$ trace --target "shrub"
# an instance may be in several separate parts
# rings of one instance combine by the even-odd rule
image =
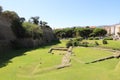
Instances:
[[[104,40],[113,40],[113,38],[111,37],[105,37]]]
[[[104,43],[102,44],[108,44],[107,40],[104,39],[102,42]]]
[[[82,41],[83,39],[83,37],[79,37],[75,39],[78,41]]]
[[[95,45],[98,46],[100,44],[96,41],[95,40]]]
[[[25,29],[25,37],[30,37],[36,39],[40,39],[42,37],[43,33],[42,29],[38,26],[38,25],[27,22],[25,22],[22,24],[24,29]]]
[[[90,43],[89,42],[88,47],[95,47],[96,45],[92,43]]]
[[[98,40],[99,40],[99,37],[96,37],[93,39]]]
[[[73,42],[72,41],[68,41],[66,44],[66,47],[69,48],[71,46],[73,46]]]
[[[88,47],[88,44],[90,43],[86,42],[81,42],[83,43],[79,44],[79,46]]]
[[[73,46],[79,46],[79,41],[73,41]]]
[[[87,38],[90,40],[91,40],[95,39],[92,37]]]

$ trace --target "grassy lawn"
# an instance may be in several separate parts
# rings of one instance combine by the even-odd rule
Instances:
[[[63,46],[65,46],[66,40],[62,40],[62,43],[58,44],[59,45],[48,46],[25,52],[23,53],[24,55],[19,56],[12,58],[6,66],[0,68],[0,76],[1,74],[0,80],[120,80],[119,74],[120,74],[119,69],[120,71],[120,63],[119,61],[120,59],[111,59],[95,63],[88,64],[84,64],[84,62],[88,62],[101,58],[112,55],[114,53],[106,51],[93,48],[91,48],[77,47],[73,49],[75,56],[72,55],[71,57],[72,61],[71,60],[72,65],[69,67],[57,70],[58,69],[54,69],[56,65],[59,65],[63,56],[64,55],[59,55],[59,53],[63,53],[65,52],[55,51],[53,52],[57,54],[49,54],[48,51],[50,47]],[[15,51],[15,52],[19,51],[20,53],[20,50]]]
[[[100,44],[101,47],[103,47],[115,49],[119,49],[120,51],[120,40],[107,40],[108,44],[105,44],[105,46],[102,42],[102,40],[85,40],[86,41],[93,43],[92,42],[94,43],[96,41]]]

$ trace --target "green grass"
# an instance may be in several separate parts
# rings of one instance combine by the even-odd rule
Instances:
[[[72,61],[72,65],[69,67],[64,68],[59,70],[55,69],[55,66],[60,64],[62,59],[63,55],[59,55],[59,53],[63,53],[65,52],[55,51],[53,52],[56,54],[50,54],[46,52],[48,52],[50,47],[63,46],[65,46],[65,44],[67,40],[62,40],[60,44],[51,46],[48,46],[25,52],[21,53],[25,55],[23,55],[14,57],[15,58],[10,59],[9,63],[7,65],[0,68],[0,80],[120,80],[119,74],[120,66],[119,61],[120,59],[111,59],[95,63],[89,64],[84,64],[84,62],[88,62],[101,58],[112,55],[114,53],[106,51],[93,48],[89,48],[79,47],[74,48],[73,51],[76,56],[71,56]],[[14,51],[14,53],[17,53],[21,51],[22,50],[16,50],[18,51]],[[117,65],[117,70],[116,68]]]
[[[84,40],[92,43],[94,43],[96,41],[99,43],[101,47],[110,48],[120,50],[120,40],[107,40],[108,44],[104,44],[103,45],[102,40]]]

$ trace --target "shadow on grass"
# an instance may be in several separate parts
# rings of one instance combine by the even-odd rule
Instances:
[[[24,49],[13,50],[6,52],[8,51],[1,53],[0,54],[0,68],[7,66],[10,62],[11,63],[13,62],[9,60],[11,59],[18,56],[25,56],[27,54],[24,54],[25,52],[35,50],[39,48],[40,49],[41,48],[45,49],[43,48],[50,47],[52,45],[54,45],[59,43],[61,42],[56,42],[52,43],[49,43],[42,46],[36,48]]]

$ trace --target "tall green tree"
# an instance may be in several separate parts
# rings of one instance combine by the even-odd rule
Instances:
[[[84,38],[88,38],[91,33],[92,33],[92,29],[88,28],[81,28],[79,31],[80,36]]]
[[[43,33],[40,27],[38,26],[40,25],[33,24],[29,22],[25,22],[24,21],[23,26],[25,30],[25,37],[36,39],[40,39],[41,38]]]
[[[29,21],[37,25],[39,24],[39,18],[41,17],[38,16],[34,16],[36,17],[31,17]]]
[[[25,18],[23,17],[22,18],[21,16],[20,21],[22,24],[25,20]]]
[[[105,36],[107,33],[108,32],[104,29],[100,28],[95,28],[93,31],[94,35],[97,36],[102,37],[100,36]]]

